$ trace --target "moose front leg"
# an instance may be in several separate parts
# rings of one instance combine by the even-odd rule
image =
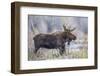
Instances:
[[[59,48],[60,50],[60,55],[63,55],[65,51],[65,45],[64,45]]]

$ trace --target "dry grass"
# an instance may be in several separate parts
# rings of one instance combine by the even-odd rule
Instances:
[[[72,58],[70,59],[75,58],[88,58],[88,53],[86,49],[80,49],[80,51],[73,51],[69,52],[69,58]]]
[[[81,48],[78,52],[77,49],[72,49],[70,50],[69,48],[69,52],[67,49],[66,51],[62,56],[59,54],[59,50],[53,49],[49,50],[45,49],[40,49],[37,54],[33,54],[35,53],[33,51],[29,51],[28,54],[28,59],[29,61],[34,60],[41,60],[54,59],[77,59],[84,58],[88,58],[87,48],[82,48],[82,50]]]

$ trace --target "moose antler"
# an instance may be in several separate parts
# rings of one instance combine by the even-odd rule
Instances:
[[[64,31],[68,31],[68,29],[66,29],[65,23],[63,26]]]
[[[65,24],[63,25],[64,31],[70,32],[75,30],[76,28],[71,29],[71,26],[68,26],[68,30],[66,27],[67,24]]]
[[[76,28],[75,27],[72,29],[70,29],[70,32],[75,30]]]

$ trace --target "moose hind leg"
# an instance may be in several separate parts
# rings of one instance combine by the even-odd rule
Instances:
[[[39,49],[39,44],[38,46],[37,42],[38,41],[34,42],[34,47],[35,47],[34,51],[35,55]]]
[[[35,48],[34,53],[36,54],[39,48]]]

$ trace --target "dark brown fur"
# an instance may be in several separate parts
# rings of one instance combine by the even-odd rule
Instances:
[[[69,32],[63,31],[65,32],[57,32],[50,34],[39,34],[37,35],[33,38],[35,46],[35,52],[36,54],[40,47],[41,48],[54,49],[59,49],[60,51],[61,56],[64,52],[65,50],[65,43],[68,42],[68,46],[69,45],[71,41],[76,39],[76,36],[74,35],[70,32]]]

